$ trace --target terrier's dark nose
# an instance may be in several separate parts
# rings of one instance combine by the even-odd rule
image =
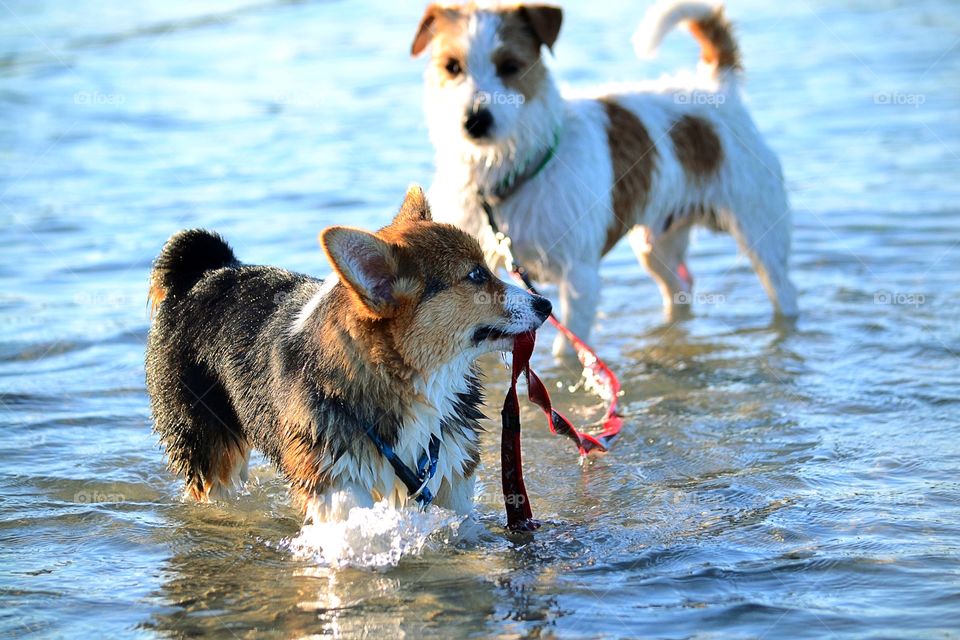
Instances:
[[[533,308],[538,317],[542,320],[546,320],[550,315],[552,311],[552,304],[548,299],[540,296],[534,296]]]
[[[488,109],[482,108],[475,111],[469,112],[464,122],[464,128],[471,137],[477,139],[487,136],[493,124],[493,117]]]

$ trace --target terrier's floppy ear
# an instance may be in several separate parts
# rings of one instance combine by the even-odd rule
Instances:
[[[358,229],[343,227],[329,227],[320,234],[320,242],[334,269],[359,303],[375,318],[391,317],[395,309],[394,285],[398,270],[397,258],[392,247],[372,233]]]
[[[530,27],[541,43],[551,50],[559,35],[562,22],[562,9],[557,6],[534,4],[520,6],[517,10]]]
[[[432,221],[431,211],[424,192],[422,188],[418,185],[411,185],[408,189],[404,200],[399,211],[393,221],[394,223],[403,222],[409,222]]]
[[[416,57],[427,47],[432,40],[435,34],[434,30],[438,17],[446,10],[438,4],[430,4],[426,9],[424,14],[418,26],[417,32],[411,47],[411,56]]]

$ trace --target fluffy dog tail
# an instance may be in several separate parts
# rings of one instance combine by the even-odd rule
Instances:
[[[730,23],[724,14],[723,5],[717,1],[705,0],[662,0],[649,9],[643,21],[633,37],[633,43],[638,56],[648,57],[654,54],[665,36],[680,23],[687,23],[692,34],[701,46],[701,60],[716,78],[721,79],[729,74],[724,72],[737,72],[742,70],[740,52]]]
[[[187,292],[207,271],[239,264],[231,248],[222,237],[215,233],[201,229],[191,229],[176,233],[167,241],[155,262],[152,270],[149,296],[152,312],[168,296],[178,296]]]

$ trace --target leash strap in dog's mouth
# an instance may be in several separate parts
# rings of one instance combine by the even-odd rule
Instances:
[[[622,420],[618,413],[618,400],[621,388],[616,375],[599,357],[597,353],[552,314],[548,319],[571,343],[584,370],[588,385],[593,388],[602,399],[609,403],[602,424],[601,432],[594,436],[577,431],[568,420],[553,409],[545,387],[537,375],[527,368],[530,399],[544,410],[547,415],[552,432],[568,436],[576,443],[581,456],[607,452],[622,428]],[[494,217],[493,205],[480,193],[480,202],[491,228],[500,244],[499,250],[514,278],[533,294],[540,295],[527,272],[513,257],[509,238],[499,230]]]
[[[434,496],[426,485],[435,476],[439,456],[440,440],[436,435],[432,435],[428,448],[420,457],[416,472],[407,466],[396,453],[392,447],[388,445],[371,429],[367,429],[367,433],[381,455],[388,460],[397,476],[407,489],[409,498],[416,501],[424,508],[433,502]]]
[[[569,436],[578,446],[579,453],[583,456],[594,454],[606,453],[618,436],[622,426],[622,419],[618,413],[618,400],[621,388],[619,381],[614,373],[587,344],[551,314],[549,320],[573,345],[588,382],[601,398],[609,403],[603,419],[600,434],[590,435],[579,431],[563,416],[553,409],[546,388],[535,373],[528,367],[529,398],[549,416],[551,432]],[[539,295],[523,268],[516,266],[513,272],[515,278],[524,284],[530,292]]]
[[[519,401],[516,387],[521,374],[525,375],[530,400],[544,411],[552,432],[568,436],[576,443],[582,455],[598,452],[605,452],[620,429],[621,421],[617,415],[608,415],[607,426],[599,436],[593,436],[579,432],[568,419],[554,409],[547,389],[535,372],[529,366],[535,343],[536,335],[534,331],[516,336],[514,343],[511,382],[502,411],[502,433],[501,456],[502,482],[508,529],[530,531],[540,527],[532,518],[532,512],[523,479],[520,436],[521,430]],[[611,379],[616,384],[616,377]]]
[[[511,384],[505,399],[502,412],[501,459],[502,484],[508,529],[516,531],[532,531],[539,527],[539,523],[532,519],[532,512],[524,483],[522,470],[520,409],[516,386],[521,373],[527,369],[534,344],[534,334],[530,333],[516,337],[514,343]]]
[[[523,479],[520,436],[520,414],[516,386],[521,373],[526,373],[529,398],[546,413],[552,433],[565,435],[575,442],[581,457],[607,451],[622,429],[622,420],[617,412],[620,384],[615,374],[588,345],[551,314],[550,321],[573,345],[588,382],[608,404],[600,433],[595,436],[580,432],[561,414],[554,409],[545,385],[528,365],[535,343],[535,332],[515,337],[511,384],[505,400],[502,415],[502,432],[501,455],[502,483],[508,528],[512,530],[534,530],[540,525],[532,519],[532,512]],[[539,173],[555,154],[557,137],[545,157],[532,174],[511,176],[509,189],[498,185],[491,197],[480,190],[477,195],[489,225],[498,243],[498,249],[512,275],[532,293],[539,295],[526,270],[516,262],[512,253],[510,238],[499,229],[495,219],[494,206],[511,195],[529,179]]]

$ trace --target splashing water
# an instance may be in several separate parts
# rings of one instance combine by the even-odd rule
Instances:
[[[336,568],[342,568],[347,566],[377,568],[396,566],[403,557],[420,554],[429,541],[433,540],[442,545],[461,537],[461,529],[466,517],[438,507],[432,507],[425,511],[417,509],[394,509],[384,500],[369,508],[353,507],[345,521],[323,521],[308,515],[309,522],[303,526],[299,534],[284,545],[298,557]]]

